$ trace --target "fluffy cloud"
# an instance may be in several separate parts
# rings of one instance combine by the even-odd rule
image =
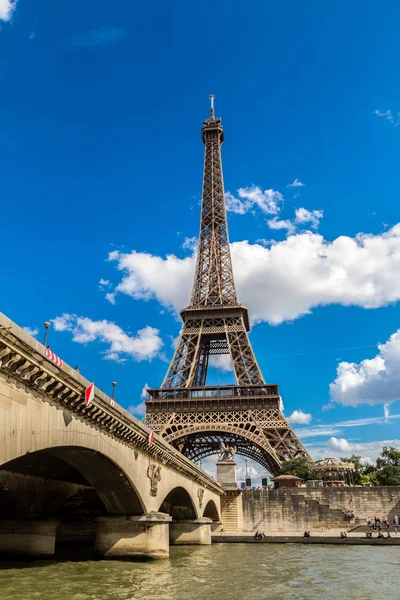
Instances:
[[[7,21],[11,19],[12,15],[17,3],[17,0],[0,0],[0,20]]]
[[[286,230],[288,235],[295,233],[296,229],[296,227],[292,220],[281,220],[276,217],[272,218],[274,219],[267,220],[267,224],[270,229],[275,230]]]
[[[365,403],[370,405],[383,403],[386,407],[385,416],[389,416],[388,404],[400,399],[400,329],[392,335],[385,344],[378,344],[378,353],[373,359],[366,359],[358,363],[341,362],[337,368],[337,377],[330,387],[331,398],[336,402],[345,405],[355,405]]]
[[[149,360],[158,355],[163,343],[160,337],[157,329],[148,326],[138,331],[136,337],[126,333],[116,324],[105,320],[97,321],[93,321],[86,317],[80,317],[76,315],[65,314],[52,320],[55,331],[67,331],[71,332],[73,341],[79,343],[84,344],[95,341],[99,341],[109,345],[104,354],[105,359],[123,362],[128,357],[136,361]]]
[[[348,442],[345,438],[341,438],[331,437],[328,442],[328,447],[333,450],[335,451],[346,452],[350,451],[353,449],[353,445]]]
[[[275,325],[308,314],[314,307],[335,304],[359,306],[365,308],[378,308],[400,299],[400,223],[380,235],[357,234],[354,238],[342,236],[328,242],[320,235],[309,231],[293,235],[269,248],[243,241],[231,244],[232,257],[239,301],[247,305],[253,322],[268,322]],[[164,306],[174,310],[177,314],[189,301],[195,265],[194,255],[182,259],[170,254],[165,258],[141,252],[121,253],[115,250],[109,256],[123,276],[115,291],[142,300],[156,299]]]
[[[182,248],[193,252],[197,250],[198,238],[196,237],[185,237],[185,238],[182,244]]]
[[[319,225],[320,220],[323,216],[323,210],[314,210],[310,211],[304,208],[300,208],[295,210],[295,224],[305,224],[309,223],[313,229],[317,229]]]
[[[265,190],[264,193],[258,186],[254,186],[239,189],[237,193],[239,197],[236,197],[228,191],[225,196],[227,211],[239,214],[245,214],[252,209],[257,207],[265,214],[278,214],[283,203],[283,197],[281,193],[272,189]]]
[[[312,416],[312,415],[308,413],[304,413],[303,411],[299,410],[294,410],[292,414],[287,418],[288,422],[294,424],[300,424],[305,425],[310,423]]]
[[[311,229],[317,229],[319,225],[320,220],[323,216],[323,210],[314,210],[310,211],[302,207],[295,210],[295,218],[293,219],[281,220],[276,217],[267,221],[267,224],[270,229],[277,230],[286,230],[288,235],[293,235],[297,229],[310,223]]]
[[[209,365],[221,371],[225,372],[229,372],[233,371],[233,367],[230,355],[211,355],[209,361]]]
[[[292,183],[287,185],[288,188],[293,188],[304,187],[305,185],[305,184],[301,182],[298,178],[295,178],[295,179]]]
[[[343,438],[338,439],[338,438],[333,437],[325,444],[307,444],[307,448],[315,461],[332,455],[338,457],[349,456],[354,453],[361,456],[362,461],[370,463],[375,460],[381,452],[384,446],[388,447],[392,446],[396,447],[400,446],[400,439],[381,440],[369,442],[353,443]]]
[[[34,337],[35,336],[39,333],[39,329],[37,328],[31,328],[28,326],[24,326],[26,327],[22,327],[23,330],[30,335]]]

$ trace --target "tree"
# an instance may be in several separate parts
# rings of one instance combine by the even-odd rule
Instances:
[[[377,458],[377,468],[382,469],[388,466],[396,467],[400,467],[400,450],[398,450],[394,447],[383,447],[381,452],[381,456]]]
[[[284,462],[280,471],[280,474],[290,474],[305,480],[309,479],[309,472],[310,466],[308,461],[306,457],[298,457],[300,458],[291,459]]]
[[[376,478],[378,485],[385,486],[400,486],[400,466],[387,465],[382,468],[376,473]]]

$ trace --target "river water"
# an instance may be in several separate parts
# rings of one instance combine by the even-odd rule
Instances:
[[[176,547],[170,549],[170,559],[148,562],[98,561],[78,562],[39,562],[0,565],[0,600],[241,600],[331,599],[394,600],[400,599],[400,549],[396,547],[376,547],[279,544],[217,544],[210,547]]]

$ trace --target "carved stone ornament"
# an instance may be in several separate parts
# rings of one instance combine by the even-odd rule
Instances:
[[[204,490],[203,488],[199,488],[197,494],[199,502],[199,508],[202,508],[203,502]]]
[[[150,480],[150,495],[156,498],[158,489],[158,484],[161,480],[161,474],[162,466],[153,463],[148,466],[147,475]]]
[[[229,461],[233,460],[237,450],[236,446],[231,446],[225,445],[223,441],[220,442],[219,451],[219,460],[224,461]]]

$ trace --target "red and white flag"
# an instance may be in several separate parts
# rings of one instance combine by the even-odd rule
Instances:
[[[149,445],[153,445],[152,444],[154,440],[154,431],[152,431],[149,427],[145,426],[145,430],[147,431],[149,435],[148,440]]]
[[[111,397],[110,398],[110,403],[113,408],[114,406],[115,408],[116,404],[115,400]]]
[[[63,362],[61,358],[54,354],[50,349],[51,348],[46,348],[46,358],[50,360],[52,362],[58,367],[60,368],[63,366]]]
[[[94,398],[94,383],[92,383],[86,388],[85,393],[85,401],[87,407],[90,403],[91,403]]]

